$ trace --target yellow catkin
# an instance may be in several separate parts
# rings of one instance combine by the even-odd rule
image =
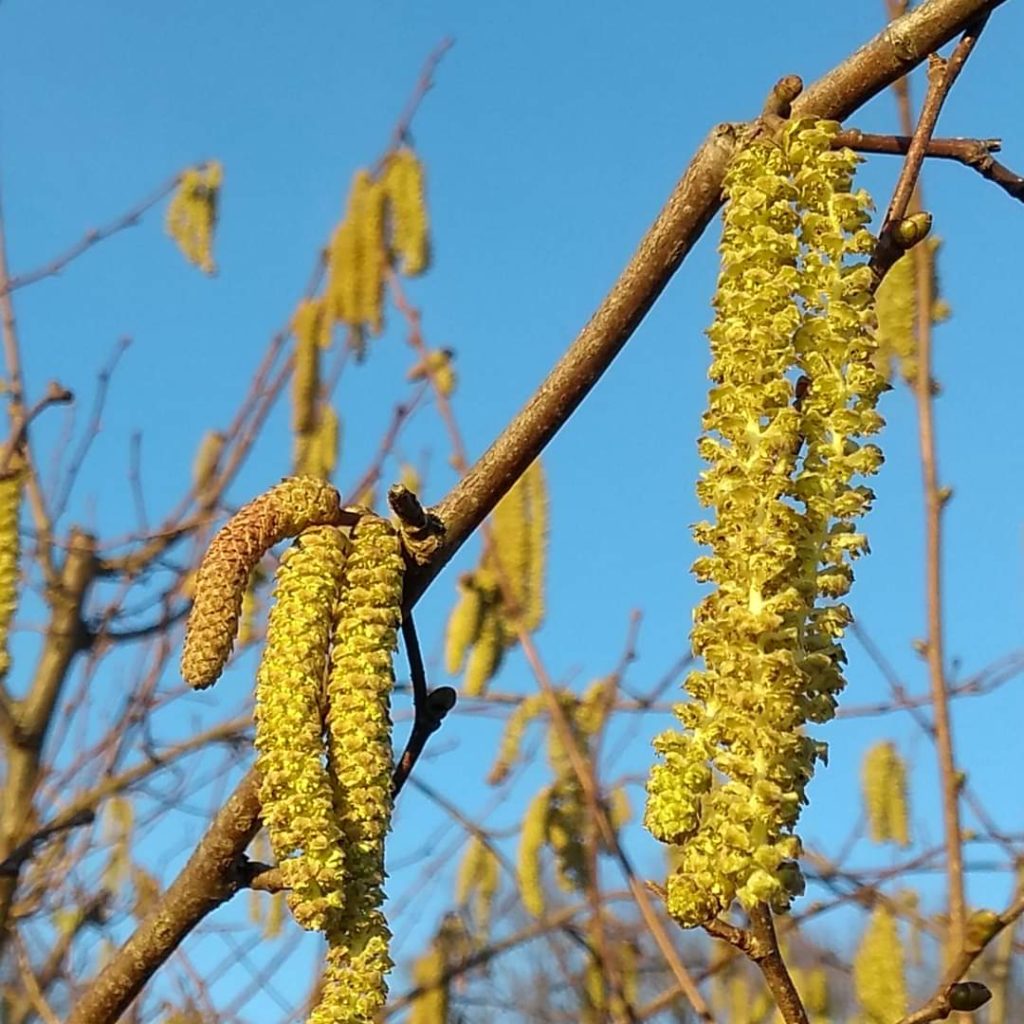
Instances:
[[[322,472],[326,478],[334,473],[338,464],[341,439],[341,428],[340,419],[335,409],[329,405],[322,407],[317,436]]]
[[[192,478],[194,491],[199,504],[205,506],[211,504],[216,498],[215,487],[216,475],[226,442],[225,435],[218,431],[206,431],[201,440],[192,466]]]
[[[345,218],[335,231],[328,252],[328,279],[325,291],[329,319],[342,322],[357,331],[367,330],[375,334],[381,330],[383,322],[383,292],[387,259],[384,238],[384,190],[364,168],[354,175],[348,198]]]
[[[633,819],[633,811],[627,790],[624,786],[618,786],[610,793],[608,812],[610,822],[615,829],[622,829]]]
[[[495,761],[487,778],[489,785],[498,785],[506,779],[512,767],[518,759],[523,736],[527,725],[543,712],[547,702],[544,694],[534,694],[523,699],[507,718]]]
[[[337,528],[328,526],[306,529],[280,563],[276,578],[275,603],[269,618],[265,648],[257,676],[255,718],[256,771],[259,777],[263,820],[289,892],[289,904],[298,923],[306,929],[324,930],[343,905],[345,873],[344,838],[335,809],[332,781],[323,763],[321,695],[346,555],[346,541]]]
[[[937,252],[942,240],[930,236],[899,259],[888,272],[876,292],[877,344],[876,360],[889,377],[896,369],[904,381],[912,386],[916,383],[917,363],[915,323],[917,307],[917,289],[916,274],[919,261],[926,260],[930,274],[932,299],[931,324],[938,324],[949,317],[949,306],[940,296],[937,269]]]
[[[540,916],[544,910],[545,895],[541,877],[540,853],[546,839],[551,787],[545,787],[531,802],[523,819],[517,862],[517,875],[522,905],[527,911],[535,916]]]
[[[527,486],[529,521],[528,539],[530,555],[525,577],[526,602],[523,610],[525,628],[532,632],[540,626],[544,616],[546,558],[548,539],[548,495],[546,482],[541,461],[537,459],[528,469],[524,477]]]
[[[0,677],[9,671],[11,660],[9,649],[9,634],[18,598],[20,543],[19,520],[24,474],[19,455],[11,458],[7,474],[0,482]]]
[[[537,459],[495,509],[493,520],[493,535],[496,554],[501,570],[505,599],[504,615],[508,623],[507,641],[514,644],[518,626],[531,632],[540,626],[544,611],[544,582],[547,541],[547,492],[541,464]]]
[[[485,596],[483,602],[483,609],[478,636],[467,659],[463,687],[465,694],[470,697],[478,697],[484,694],[490,681],[496,674],[503,660],[506,641],[505,627],[496,600],[490,600]]]
[[[257,637],[257,617],[259,610],[259,603],[256,591],[257,582],[255,570],[244,593],[240,611],[237,644],[239,648],[243,648],[254,642]]]
[[[448,986],[443,979],[447,966],[443,951],[435,944],[430,947],[426,953],[415,961],[412,971],[413,984],[422,991],[412,1001],[407,1024],[447,1024],[449,1017],[449,995]]]
[[[474,834],[471,838],[460,866],[456,881],[456,901],[464,906],[471,903],[474,924],[478,934],[486,933],[489,926],[494,897],[499,882],[499,864],[493,849],[478,835]]]
[[[485,844],[481,840],[478,835],[473,834],[468,843],[456,877],[455,897],[458,904],[466,904],[472,894],[478,879],[479,868],[485,848]]]
[[[392,805],[392,766],[390,695],[394,682],[392,660],[401,618],[402,583],[405,565],[399,535],[387,520],[368,515],[356,526],[339,599],[327,691],[328,756],[335,778],[335,804],[346,850],[345,915],[326,931],[329,945],[322,1000],[310,1018],[310,1024],[370,1024],[384,1004],[387,992],[385,976],[392,964],[388,951],[390,932],[381,909],[384,898],[384,837],[389,827]]]
[[[389,158],[383,178],[384,189],[390,209],[392,236],[392,248],[401,260],[400,271],[407,276],[417,275],[426,270],[429,263],[429,242],[423,167],[414,152],[407,147],[401,147]]]
[[[457,377],[453,364],[453,350],[446,348],[430,350],[424,358],[417,362],[407,374],[407,378],[412,381],[429,379],[440,396],[445,399],[450,398],[454,392],[457,382]]]
[[[871,838],[875,843],[894,842],[905,847],[910,843],[906,772],[905,764],[892,743],[883,741],[872,746],[865,754],[862,767],[862,788],[864,804]]]
[[[385,273],[387,264],[384,237],[384,193],[382,187],[367,176],[359,183],[362,193],[359,212],[358,227],[361,237],[361,260],[359,272],[360,323],[373,335],[379,334],[383,326],[383,305]]]
[[[197,577],[194,603],[188,619],[181,668],[183,678],[197,689],[208,686],[217,679],[230,654],[236,633],[243,595],[251,572],[262,557],[273,545],[288,537],[295,536],[309,526],[337,523],[340,516],[340,501],[337,491],[323,481],[307,477],[291,477],[239,510],[215,536],[201,563]]]
[[[212,162],[203,168],[191,168],[182,173],[176,192],[168,206],[166,218],[166,229],[188,261],[198,266],[207,274],[214,274],[216,269],[212,252],[213,236],[216,223],[219,194],[222,182],[222,168],[219,162]]]
[[[292,429],[297,435],[308,434],[313,430],[316,422],[317,400],[319,389],[319,321],[322,315],[319,302],[304,299],[293,319],[293,331],[295,338],[295,362],[292,380]]]
[[[295,442],[294,463],[297,474],[311,476],[326,480],[330,478],[337,468],[341,429],[340,420],[335,410],[330,406],[324,405],[319,408],[316,426],[312,432],[298,435]]]
[[[475,644],[479,635],[483,617],[484,604],[481,590],[473,574],[467,574],[459,578],[458,585],[459,595],[447,623],[445,637],[445,669],[451,674],[458,674],[462,670],[468,650]]]
[[[905,974],[904,951],[896,919],[887,907],[880,904],[873,911],[855,958],[853,968],[854,989],[862,1010],[865,1024],[893,1024],[906,1014],[908,1002]]]

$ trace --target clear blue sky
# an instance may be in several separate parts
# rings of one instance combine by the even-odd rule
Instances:
[[[13,271],[30,270],[141,198],[182,167],[212,156],[224,162],[225,179],[214,281],[187,267],[162,230],[162,209],[17,298],[29,382],[35,393],[54,375],[80,395],[80,426],[98,373],[118,336],[134,338],[115,378],[103,426],[72,513],[110,536],[135,525],[126,480],[129,432],[143,432],[143,475],[151,518],[157,520],[183,489],[202,431],[225,425],[272,331],[287,320],[356,168],[379,157],[426,54],[447,34],[456,40],[415,123],[414,140],[429,170],[436,267],[411,287],[429,341],[456,349],[461,383],[455,405],[473,454],[479,454],[542,378],[606,291],[700,140],[715,122],[753,117],[775,78],[794,71],[810,82],[879,29],[883,3],[762,2],[597,4],[436,2],[175,3],[4,0],[0,8],[0,171]],[[609,373],[546,454],[553,503],[549,612],[540,647],[555,678],[579,685],[611,669],[621,649],[630,609],[642,608],[645,619],[631,682],[642,691],[683,651],[698,589],[689,575],[697,435],[706,386],[706,327],[716,271],[714,225]],[[966,675],[1020,644],[1022,451],[1019,422],[1022,371],[1019,239],[1024,209],[964,167],[929,164],[924,187],[942,247],[942,287],[955,315],[936,335],[942,477],[956,492],[947,514],[947,649]],[[923,665],[909,645],[923,630],[921,498],[912,405],[899,390],[885,399],[887,461],[868,528],[874,555],[859,567],[852,603],[859,619],[916,693],[926,686]],[[802,833],[834,850],[857,817],[858,752],[870,740],[891,735],[913,761],[915,831],[930,842],[939,836],[932,749],[903,717],[838,723],[821,733],[832,743],[832,764],[814,783]],[[1024,170],[1019,57],[1024,40],[1024,9],[1011,2],[998,10],[942,115],[939,135],[1003,136],[1005,163]],[[956,732],[965,767],[1004,830],[1020,830],[1017,790],[1021,688],[1012,683],[991,698],[957,704]],[[341,487],[356,479],[377,445],[410,358],[396,316],[365,367],[346,374],[337,401],[346,429]],[[463,781],[483,773],[496,737],[492,722],[465,714],[449,720],[421,774],[475,815],[492,797]],[[242,502],[288,470],[288,410],[282,406],[231,497]],[[442,433],[429,410],[405,434],[401,453],[412,462],[431,453],[425,498],[437,500],[452,482]],[[457,567],[473,564],[474,546],[443,575],[420,606],[419,624],[428,657],[437,658]],[[435,833],[438,815],[411,791],[403,797],[392,848],[397,862]],[[399,956],[416,947],[433,926],[440,902],[424,897],[395,921]],[[885,685],[851,641],[849,704],[884,698]],[[850,121],[866,130],[893,131],[895,104],[883,95]],[[643,772],[650,758],[644,737],[666,724],[651,719],[612,772]],[[899,165],[877,156],[862,171],[883,206]],[[503,691],[529,688],[525,665],[513,656],[498,684]],[[223,707],[235,707],[248,682],[241,670],[221,682]],[[640,867],[657,876],[660,854],[637,836]],[[511,824],[522,807],[517,798],[491,814],[487,824]],[[998,902],[1005,884],[972,885],[974,899]],[[41,444],[56,442],[61,420],[56,414],[40,429]],[[401,895],[417,874],[395,870],[391,893]],[[188,845],[178,839],[173,860],[156,858],[168,871],[178,867]],[[252,1020],[278,1018],[253,1002]],[[865,848],[859,864],[887,856]]]

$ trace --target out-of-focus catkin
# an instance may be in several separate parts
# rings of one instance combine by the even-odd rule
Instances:
[[[425,271],[429,263],[429,237],[425,195],[423,167],[415,153],[409,147],[401,147],[390,156],[383,177],[383,184],[391,214],[392,248],[401,259],[400,270],[404,275],[413,276]]]
[[[536,630],[542,622],[544,610],[544,584],[547,542],[547,489],[540,460],[535,460],[496,508],[493,517],[493,540],[500,569],[504,595],[508,599],[503,605],[503,615],[510,627],[506,632],[513,643],[519,626],[530,632]]]
[[[904,847],[910,845],[907,791],[906,766],[892,742],[883,741],[872,746],[865,754],[862,766],[862,794],[871,838],[875,843],[894,842]]]
[[[19,525],[24,476],[24,467],[20,456],[16,454],[10,458],[6,476],[0,479],[0,677],[9,671],[11,660],[9,649],[9,634],[18,599],[20,548],[20,536]]]
[[[218,431],[207,431],[202,437],[193,462],[192,473],[193,486],[198,503],[202,506],[209,506],[216,497],[215,485],[217,472],[226,442],[225,434]]]
[[[473,574],[466,574],[459,578],[457,586],[459,595],[447,622],[445,637],[445,669],[451,674],[456,674],[461,671],[465,662],[467,652],[476,642],[480,633],[484,607],[483,595]]]
[[[854,959],[853,970],[854,989],[862,1010],[865,1024],[893,1024],[907,1014],[908,1000],[903,947],[896,918],[887,906],[879,904],[872,913]]]
[[[315,424],[319,382],[320,321],[322,317],[322,308],[320,302],[304,299],[293,319],[293,332],[295,339],[295,353],[292,383],[292,430],[299,435],[311,433]]]
[[[532,800],[523,818],[517,861],[517,874],[522,904],[527,911],[535,916],[540,916],[544,908],[545,897],[541,873],[540,856],[547,834],[551,787],[545,787]]]
[[[188,261],[194,264],[208,274],[215,273],[216,268],[212,250],[214,230],[216,225],[218,204],[223,175],[221,163],[215,161],[201,167],[187,169],[180,177],[177,189],[168,206],[166,217],[166,229]]]
[[[896,371],[908,385],[915,386],[917,375],[917,354],[916,323],[918,303],[917,271],[923,260],[929,275],[931,304],[930,321],[932,325],[940,323],[950,316],[949,304],[940,296],[937,268],[937,256],[941,243],[941,239],[929,237],[899,258],[884,277],[876,292],[877,346],[876,364],[890,377]]]
[[[181,668],[183,678],[197,689],[208,686],[217,679],[230,654],[236,634],[243,595],[252,569],[273,545],[288,537],[296,536],[309,526],[336,524],[340,517],[340,501],[337,491],[323,481],[307,477],[291,477],[245,506],[224,525],[214,538],[201,562],[196,581],[194,603],[188,619]]]

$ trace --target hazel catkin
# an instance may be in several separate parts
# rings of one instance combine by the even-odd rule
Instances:
[[[273,545],[313,525],[337,524],[340,517],[340,501],[337,491],[323,481],[307,477],[291,477],[241,508],[216,534],[201,562],[195,585],[195,599],[187,622],[181,669],[183,678],[194,687],[203,688],[215,682],[230,654],[236,634],[243,595],[252,569]]]

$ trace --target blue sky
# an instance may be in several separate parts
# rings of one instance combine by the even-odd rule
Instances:
[[[410,288],[430,343],[456,349],[461,385],[454,403],[472,454],[479,454],[524,401],[593,310],[711,125],[754,116],[774,79],[794,71],[810,82],[878,30],[883,5],[739,0],[712,5],[650,0],[637,4],[439,2],[150,4],[4,1],[0,9],[0,175],[13,271],[29,270],[133,204],[182,167],[213,156],[226,167],[215,280],[186,265],[162,230],[162,209],[16,298],[28,379],[36,394],[54,375],[80,395],[79,428],[99,370],[119,336],[131,336],[72,515],[111,536],[135,525],[126,479],[129,432],[142,431],[143,477],[152,520],[177,502],[202,431],[225,425],[273,331],[286,322],[339,211],[351,173],[380,155],[426,54],[447,34],[456,39],[414,124],[414,141],[428,168],[436,266]],[[539,644],[554,677],[578,685],[610,670],[620,653],[631,609],[645,613],[633,683],[643,691],[684,651],[697,588],[690,576],[697,430],[707,384],[705,339],[716,270],[717,224],[707,234],[621,356],[546,454],[552,504],[549,613]],[[962,166],[928,164],[924,194],[943,245],[940,272],[954,318],[936,332],[941,476],[956,492],[947,514],[947,647],[966,675],[1020,644],[1022,451],[1018,419],[1022,366],[1018,204]],[[925,686],[924,667],[909,645],[923,630],[921,500],[912,403],[899,390],[886,398],[886,464],[868,529],[874,555],[859,567],[852,603],[859,619],[915,693]],[[915,825],[920,836],[939,837],[932,749],[903,717],[859,719],[828,728],[833,763],[814,785],[802,832],[833,850],[856,819],[859,752],[868,741],[893,736],[914,764]],[[942,114],[939,135],[1002,136],[1006,164],[1024,169],[1019,60],[1024,12],[1011,3],[999,9]],[[957,704],[956,733],[969,776],[1004,829],[1020,829],[1014,790],[1022,699],[1012,683],[990,698]],[[396,315],[365,366],[346,373],[336,400],[346,431],[339,485],[351,485],[375,450],[411,359]],[[491,796],[464,783],[488,762],[497,728],[465,713],[449,720],[422,775],[475,814]],[[274,482],[288,469],[288,410],[282,403],[231,497],[240,502]],[[436,501],[452,483],[443,434],[429,409],[403,435],[402,456],[428,466],[425,498]],[[456,572],[476,558],[473,544],[423,599],[418,622],[428,658],[437,659]],[[407,793],[396,824],[395,857],[416,847],[439,819],[417,794]],[[849,703],[883,698],[885,685],[851,641]],[[428,899],[413,912],[400,949],[412,950],[431,929],[441,902]],[[867,130],[894,130],[895,104],[883,95],[849,122]],[[666,724],[651,719],[612,771],[641,773],[650,757],[643,738]],[[877,156],[862,172],[883,207],[899,164]],[[208,707],[237,707],[247,685],[243,663]],[[513,656],[498,683],[503,690],[528,690],[526,666]],[[638,862],[653,875],[660,871],[658,851],[636,836]],[[1005,880],[971,883],[977,901],[1000,901]],[[63,424],[57,414],[40,424],[39,444],[56,445]],[[513,823],[522,803],[512,800],[487,823]],[[395,872],[395,894],[414,876]]]

